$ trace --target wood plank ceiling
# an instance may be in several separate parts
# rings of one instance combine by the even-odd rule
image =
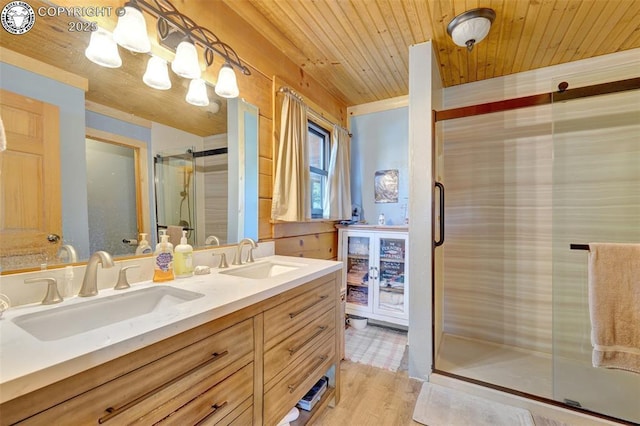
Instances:
[[[440,64],[443,86],[447,87],[640,47],[640,1],[634,0],[316,0],[223,0],[302,68],[348,105],[355,105],[408,94],[408,46],[433,39]],[[458,14],[477,7],[490,7],[496,11],[496,19],[487,38],[476,46],[471,53],[453,44],[446,31],[447,24]]]

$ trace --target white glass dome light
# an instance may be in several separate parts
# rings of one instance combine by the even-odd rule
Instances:
[[[488,35],[492,23],[496,16],[494,10],[487,8],[477,8],[465,12],[455,17],[447,26],[447,31],[456,45],[463,47],[467,47],[468,51],[471,52],[475,44],[480,42]]]
[[[161,90],[166,90],[170,89],[172,85],[169,76],[167,64],[167,61],[157,56],[151,56],[148,61],[146,70],[143,76],[143,82],[150,87]]]
[[[215,93],[219,96],[226,98],[236,98],[239,94],[239,90],[235,74],[230,64],[226,62],[220,69],[216,85],[215,86]]]
[[[178,44],[174,60],[171,65],[172,71],[176,74],[184,78],[191,79],[199,79],[201,76],[201,72],[200,65],[198,61],[198,54],[195,45],[186,39]]]
[[[204,80],[198,78],[191,80],[188,91],[186,97],[186,101],[191,104],[197,106],[208,106],[209,102],[206,85]]]
[[[147,53],[151,51],[151,43],[148,36],[145,19],[141,11],[135,7],[130,5],[124,7],[125,13],[119,17],[113,36],[114,40],[121,46],[133,52],[143,53]]]
[[[89,44],[85,51],[85,56],[91,61],[101,66],[111,68],[117,68],[122,65],[122,61],[118,51],[118,46],[114,40],[112,34],[106,30],[99,27],[97,30],[92,32]]]

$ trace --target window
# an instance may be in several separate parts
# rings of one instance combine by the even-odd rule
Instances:
[[[328,176],[330,148],[330,133],[326,130],[309,120],[308,125],[309,159],[310,171],[310,180],[311,210],[312,218],[323,218],[323,208]]]

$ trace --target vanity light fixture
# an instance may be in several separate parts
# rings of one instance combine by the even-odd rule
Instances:
[[[188,91],[186,97],[186,101],[191,104],[197,106],[208,106],[209,102],[206,85],[204,80],[198,78],[191,80]]]
[[[483,40],[488,34],[492,24],[496,16],[495,11],[489,8],[477,8],[462,13],[454,18],[447,26],[447,31],[456,45],[464,47],[465,45],[470,53],[475,44]]]
[[[148,61],[146,71],[143,77],[143,82],[153,88],[161,90],[168,90],[172,86],[168,71],[167,62],[162,58],[155,56],[151,56]]]
[[[218,77],[215,91],[219,96],[229,98],[237,97],[239,93],[234,67],[245,75],[251,75],[249,68],[243,64],[236,52],[227,44],[223,42],[211,31],[196,24],[192,19],[181,13],[167,0],[128,0],[123,9],[124,13],[118,19],[113,38],[117,44],[131,51],[139,53],[150,53],[151,47],[143,11],[157,18],[157,31],[160,45],[176,51],[175,58],[171,65],[173,71],[178,75],[192,80],[189,86],[201,87],[201,83],[192,83],[201,77],[202,69],[198,60],[198,47],[202,49],[206,67],[213,64],[215,55],[219,55],[224,61]],[[165,84],[157,84],[157,79],[152,78],[153,72],[150,68],[160,67],[150,60],[143,81],[152,87],[166,89],[167,80],[162,80]],[[187,99],[199,99],[204,102],[201,89],[194,89],[200,96],[187,94]],[[104,64],[91,59],[95,63]]]
[[[119,54],[117,45],[111,33],[104,29],[98,28],[97,30],[92,32],[89,45],[85,50],[85,56],[93,62],[99,65],[110,68],[118,68],[123,64]]]

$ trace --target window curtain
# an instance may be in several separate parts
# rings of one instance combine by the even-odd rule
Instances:
[[[289,93],[285,93],[282,108],[279,144],[274,181],[271,217],[274,220],[297,222],[305,221],[311,218],[311,211],[309,190],[310,180],[310,174],[308,160],[308,154],[307,107],[301,100]]]
[[[323,215],[325,219],[340,220],[350,220],[352,216],[350,186],[350,137],[347,131],[340,126],[334,125],[332,136],[331,152],[328,172],[327,193],[324,200]]]

